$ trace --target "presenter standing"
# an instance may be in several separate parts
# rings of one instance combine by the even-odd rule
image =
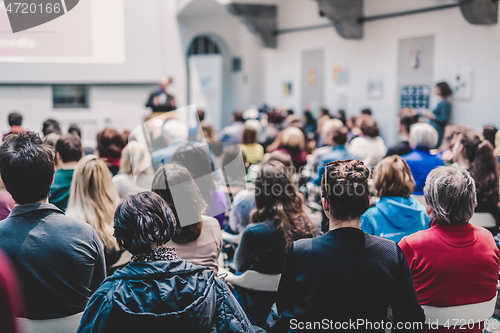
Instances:
[[[147,107],[151,108],[153,112],[168,112],[176,109],[176,102],[174,97],[167,92],[167,87],[173,82],[173,78],[163,78],[160,82],[159,89],[150,94],[146,106]]]
[[[449,122],[451,117],[452,106],[451,102],[452,90],[446,82],[441,82],[436,85],[435,90],[435,94],[441,98],[441,100],[437,106],[432,112],[428,110],[424,110],[422,113],[423,116],[429,118],[431,124],[437,131],[439,135],[438,148],[442,143],[444,133],[444,129]]]

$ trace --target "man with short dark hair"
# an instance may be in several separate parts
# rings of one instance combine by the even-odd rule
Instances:
[[[103,248],[96,233],[89,224],[65,216],[63,212],[47,201],[54,174],[54,156],[49,146],[34,132],[27,132],[8,137],[0,147],[0,174],[6,189],[12,196],[17,205],[12,211],[9,217],[0,223],[0,247],[8,256],[14,265],[19,277],[26,307],[24,317],[37,320],[58,318],[76,315],[83,311],[92,292],[96,290],[105,277],[105,265]]]
[[[19,133],[24,132],[24,131],[21,126],[22,125],[23,117],[20,113],[16,112],[11,112],[8,117],[8,121],[9,125],[11,128],[9,132],[3,135],[3,141],[5,141],[6,137],[11,134],[15,134]]]
[[[49,202],[55,205],[61,210],[66,211],[67,206],[70,193],[70,189],[73,177],[73,173],[77,163],[82,158],[83,152],[80,138],[73,134],[68,134],[61,137],[57,142],[55,146],[57,164],[58,168],[55,172],[54,177],[54,181],[50,188],[50,193]]]
[[[413,109],[407,108],[403,108],[399,113],[399,126],[398,131],[401,137],[401,141],[388,149],[386,157],[396,155],[402,156],[411,153],[412,149],[409,142],[410,132],[410,127],[419,121],[419,116],[417,112]]]

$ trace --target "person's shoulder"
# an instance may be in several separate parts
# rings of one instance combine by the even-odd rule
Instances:
[[[417,248],[423,246],[425,247],[427,242],[432,242],[434,238],[435,232],[435,231],[431,226],[431,228],[419,231],[410,235],[404,236],[400,243],[404,241],[407,244],[413,248]]]
[[[59,214],[55,213],[47,217],[54,222],[54,227],[63,232],[74,232],[74,235],[84,236],[89,237],[93,237],[95,232],[93,228],[90,224],[64,214],[59,213]]]

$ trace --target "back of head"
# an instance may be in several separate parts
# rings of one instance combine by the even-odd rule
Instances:
[[[242,111],[238,110],[237,110],[233,112],[233,121],[238,122],[244,122],[243,113]]]
[[[137,141],[132,141],[126,145],[122,152],[120,167],[121,168],[120,173],[125,174],[132,175],[149,175],[153,174],[153,170],[151,164],[151,158],[148,149],[146,145]]]
[[[110,249],[117,249],[117,245],[112,235],[111,228],[114,212],[120,200],[115,186],[112,181],[112,177],[105,162],[96,155],[87,155],[82,158],[75,167],[68,204],[67,215],[81,220],[91,225],[95,230],[105,248]]]
[[[218,139],[216,131],[214,129],[211,124],[205,121],[201,121],[201,126],[204,138],[206,143],[209,143],[218,142]],[[202,141],[204,140],[199,140]]]
[[[329,163],[325,165],[325,172],[321,183],[322,197],[329,203],[331,216],[338,221],[343,221],[359,219],[369,207],[369,196],[368,179],[371,171],[361,161],[355,160],[347,160],[345,161],[337,161]]]
[[[169,145],[172,143],[186,141],[189,136],[189,132],[187,127],[180,121],[176,119],[168,119],[163,126],[163,136]]]
[[[71,124],[68,130],[69,135],[70,134],[73,134],[77,136],[81,139],[82,137],[81,130],[79,126],[75,124]]]
[[[202,214],[207,206],[199,190],[190,173],[184,166],[176,164],[167,164],[159,168],[155,174],[152,186],[152,190],[163,198],[172,211],[178,224],[175,233],[171,235],[173,241],[182,244],[196,240],[201,233],[202,227]]]
[[[484,140],[478,144],[475,154],[475,157],[471,166],[470,172],[476,183],[477,197],[478,202],[486,202],[497,205],[500,200],[500,174],[498,162],[495,156],[493,147],[489,141]]]
[[[417,123],[412,126],[410,132],[410,140],[413,147],[417,147],[427,149],[431,149],[435,148],[438,142],[438,134],[435,128],[429,124],[425,123]]]
[[[409,197],[413,192],[415,188],[415,182],[409,167],[407,163],[398,155],[387,157],[380,161],[375,168],[373,176],[373,191],[375,196],[380,197],[388,196],[401,197]]]
[[[495,126],[487,125],[482,128],[482,134],[483,138],[491,143],[494,148],[495,146],[495,137],[498,130]]]
[[[200,122],[204,121],[205,117],[205,112],[203,110],[199,109],[197,111],[197,116]]]
[[[52,133],[57,133],[55,134],[61,135],[62,134],[59,123],[57,120],[51,119],[47,119],[43,124],[42,131],[44,135],[45,136],[46,136]]]
[[[364,108],[366,109],[362,109],[361,112],[362,115],[367,115],[371,116],[372,114],[372,112],[370,108]]]
[[[322,136],[325,137],[332,131],[339,128],[343,127],[344,125],[341,120],[337,119],[329,119],[322,124],[320,130]]]
[[[78,162],[82,158],[83,152],[80,138],[78,136],[71,134],[67,134],[60,137],[55,146],[55,150],[62,160],[63,163],[74,162]]]
[[[446,97],[452,96],[453,93],[451,88],[450,87],[447,83],[448,82],[440,82],[435,85],[439,88],[440,94],[443,98],[448,98]]]
[[[306,214],[303,209],[303,202],[295,186],[292,182],[287,169],[283,164],[277,161],[273,161],[263,164],[255,181],[255,201],[256,207],[251,216],[251,222],[263,222],[267,220],[279,220],[278,228],[283,232],[286,241],[285,248],[286,250],[295,239],[313,236],[313,228]]]
[[[375,138],[379,136],[379,129],[378,125],[376,121],[372,116],[366,114],[357,119],[358,124],[359,122],[359,127],[363,135],[373,138]]]
[[[172,211],[162,198],[157,194],[150,192],[142,192],[138,194],[130,196],[120,203],[114,215],[114,235],[119,245],[134,255],[141,254],[146,254],[151,251],[153,247],[158,247],[167,243],[171,238],[177,223]]]
[[[262,165],[266,164],[272,161],[277,161],[282,163],[288,170],[293,169],[294,165],[290,155],[280,151],[273,151],[273,152],[266,154],[263,158],[261,162]]]
[[[250,216],[252,211],[255,207],[255,193],[246,190],[242,190],[235,195],[233,208],[231,209],[229,217],[229,225],[234,232],[241,233],[250,223]]]
[[[305,137],[303,133],[299,128],[295,127],[289,127],[282,131],[281,140],[281,146],[283,147],[295,149],[302,151],[304,150],[305,146]]]
[[[339,128],[337,128],[331,132],[332,143],[337,146],[342,146],[346,144],[348,136],[349,131],[348,131],[347,127],[343,126]]]
[[[49,195],[54,173],[54,157],[53,152],[49,146],[43,142],[41,138],[35,132],[28,132],[15,135],[10,135],[0,147],[0,174],[1,178],[5,184],[6,189],[12,196],[16,203],[20,205],[34,203],[46,199]]]
[[[248,126],[246,125],[244,129],[243,134],[242,144],[244,145],[253,144],[257,142],[257,133],[258,135],[256,128],[253,126]]]
[[[14,112],[9,114],[8,119],[9,126],[21,126],[22,124],[23,117],[20,113],[16,112]]]
[[[495,136],[495,148],[494,152],[495,156],[499,156],[500,154],[500,131],[498,131]]]
[[[419,122],[419,116],[417,112],[413,109],[409,108],[404,108],[400,110],[399,114],[400,124],[404,126],[407,132],[409,133],[410,131],[411,126]]]
[[[473,214],[476,206],[476,192],[475,183],[473,179],[467,171],[459,168],[448,166],[450,167],[440,167],[433,170],[428,175],[424,189],[425,202],[428,208],[432,210],[431,217],[433,217],[437,223],[441,224],[450,225],[464,224],[469,221]]]
[[[97,141],[97,149],[99,156],[103,157],[120,158],[122,150],[126,146],[121,135],[116,129],[107,128],[98,134]]]

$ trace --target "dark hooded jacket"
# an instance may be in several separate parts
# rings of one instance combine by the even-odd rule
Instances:
[[[225,282],[214,275],[213,271],[205,267],[193,265],[183,260],[168,261],[140,262],[131,263],[105,280],[91,298],[86,308],[77,333],[98,332],[153,332],[157,327],[169,332],[256,332]]]

